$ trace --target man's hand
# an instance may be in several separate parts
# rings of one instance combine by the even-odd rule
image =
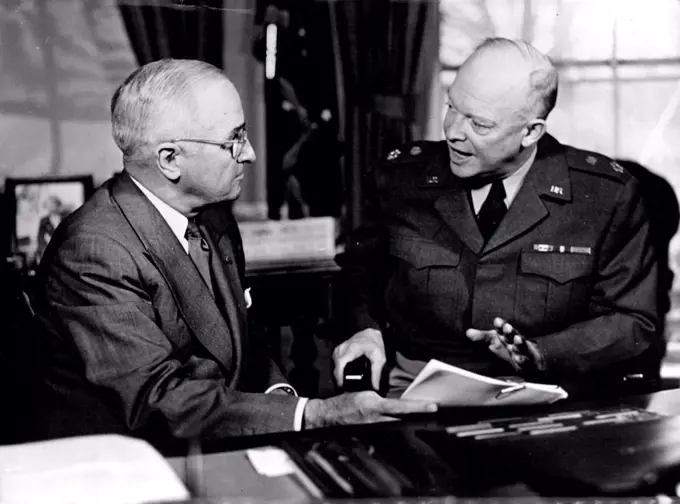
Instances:
[[[343,386],[343,372],[346,365],[352,361],[363,355],[367,357],[371,363],[371,381],[374,389],[379,391],[381,373],[386,360],[386,355],[382,335],[379,330],[369,328],[361,331],[355,334],[350,338],[336,347],[333,353],[334,369],[335,380],[339,386]]]
[[[373,391],[364,391],[339,395],[328,399],[310,399],[304,409],[304,428],[315,428],[336,425],[393,421],[404,415],[418,413],[433,413],[437,411],[437,405],[431,401],[383,398]]]
[[[526,339],[516,331],[512,325],[501,318],[498,317],[494,319],[494,328],[490,330],[468,329],[465,334],[470,340],[487,344],[490,351],[500,358],[511,364],[516,371],[525,371],[529,369],[535,369],[541,371],[545,371],[545,363],[537,345],[533,342]]]

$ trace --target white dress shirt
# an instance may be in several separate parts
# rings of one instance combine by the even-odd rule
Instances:
[[[529,159],[517,170],[513,174],[503,179],[503,183],[506,195],[504,202],[509,209],[524,180],[525,177],[536,157],[537,149],[534,150]],[[481,208],[489,193],[492,184],[490,183],[480,188],[471,190],[471,196],[473,203],[475,215],[478,215]]]
[[[131,176],[132,180],[158,211],[167,223],[183,247],[186,253],[189,254],[188,241],[185,237],[186,230],[188,225],[188,218],[181,213],[164,202],[151,192],[133,177]],[[294,415],[294,430],[298,431],[302,430],[303,414],[308,398],[299,398]],[[278,383],[269,387],[265,393],[270,393],[275,390],[285,388],[295,390],[290,385],[283,383]]]

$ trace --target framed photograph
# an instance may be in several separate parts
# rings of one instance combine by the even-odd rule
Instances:
[[[12,253],[22,255],[25,259],[25,267],[30,268],[36,267],[55,229],[64,218],[84,203],[93,191],[93,180],[91,175],[84,176],[68,176],[33,178],[8,178],[5,182],[5,193],[9,208],[10,218],[13,214],[10,224],[10,248]]]

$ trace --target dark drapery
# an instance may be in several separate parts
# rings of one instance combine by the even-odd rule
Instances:
[[[270,219],[328,216],[340,217],[343,200],[343,184],[340,167],[341,148],[338,142],[338,112],[335,67],[328,6],[325,2],[317,0],[260,0],[258,10],[260,32],[254,43],[253,52],[264,63],[266,55],[266,25],[277,26],[275,75],[265,80],[267,143],[267,189],[268,215]]]
[[[430,37],[438,38],[437,25],[432,29],[432,18],[439,4],[430,0],[335,0],[329,2],[341,96],[344,114],[342,118],[345,144],[345,181],[350,193],[347,198],[347,229],[355,228],[361,222],[362,177],[374,162],[398,145],[417,139],[414,128],[418,111],[427,108],[432,62],[425,59],[438,57],[424,50]]]
[[[139,64],[143,65],[152,61],[169,57],[185,59],[196,59],[205,61],[223,69],[223,18],[220,12],[223,7],[223,0],[204,0],[177,2],[158,0],[138,1],[118,0],[119,8],[132,46]]]

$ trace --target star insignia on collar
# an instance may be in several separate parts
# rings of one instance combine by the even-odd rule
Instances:
[[[395,149],[388,154],[387,159],[387,160],[391,160],[390,161],[395,159],[401,155],[401,151],[399,149]]]
[[[597,162],[597,158],[594,156],[590,155],[586,157],[586,161],[589,165],[594,166]]]
[[[416,156],[420,154],[422,151],[421,147],[417,146],[413,146],[410,151],[410,153],[412,156]]]
[[[622,173],[624,172],[624,168],[619,164],[615,161],[612,161],[610,164],[611,168],[618,173]]]

